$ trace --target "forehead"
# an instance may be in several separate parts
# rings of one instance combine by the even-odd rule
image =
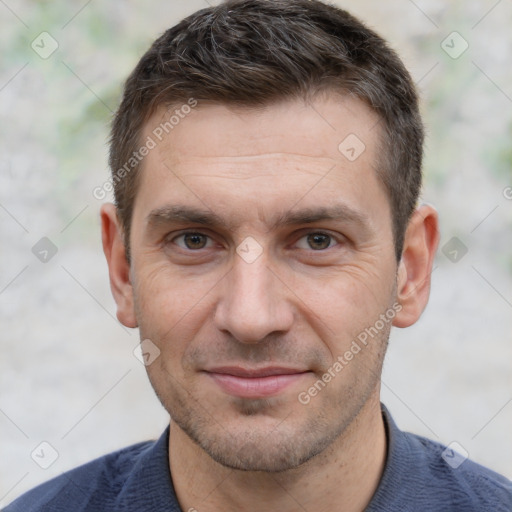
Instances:
[[[387,203],[383,186],[377,178],[380,128],[378,115],[355,97],[335,95],[318,98],[310,103],[300,100],[284,101],[259,108],[236,108],[225,105],[201,102],[191,109],[176,105],[169,109],[159,108],[144,127],[143,140],[154,140],[154,147],[144,159],[135,206],[144,215],[147,209],[163,207],[176,202],[200,205],[223,215],[235,212],[237,216],[262,219],[279,209],[284,214],[300,202],[302,207],[334,204],[340,198],[347,205],[362,211],[373,210],[375,215],[382,215],[382,198]]]
[[[313,101],[298,99],[277,102],[261,107],[239,107],[203,101],[199,101],[195,107],[189,108],[188,103],[178,104],[170,108],[159,107],[144,127],[144,135],[155,138],[161,153],[167,151],[166,157],[176,162],[189,158],[214,157],[235,157],[277,153],[299,154],[303,156],[337,159],[342,156],[353,158],[350,152],[344,153],[352,145],[358,154],[364,147],[366,155],[362,155],[368,164],[380,133],[379,116],[362,101],[352,95],[324,94]],[[339,146],[350,134],[347,147]]]

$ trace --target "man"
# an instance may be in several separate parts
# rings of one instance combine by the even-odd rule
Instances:
[[[159,441],[134,445],[64,474],[17,499],[6,511],[291,511],[512,510],[512,482],[468,460],[456,467],[446,462],[445,446],[399,430],[379,399],[381,370],[391,326],[406,327],[417,321],[428,301],[432,263],[439,239],[437,215],[433,207],[416,205],[420,189],[423,131],[414,84],[401,62],[382,39],[346,12],[313,0],[233,0],[198,12],[163,34],[143,57],[125,84],[124,97],[113,122],[110,163],[117,205],[104,205],[101,212],[104,248],[119,319],[126,327],[139,328],[150,381],[172,420]]]

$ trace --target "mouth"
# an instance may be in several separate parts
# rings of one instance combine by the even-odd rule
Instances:
[[[298,382],[311,373],[310,371],[302,369],[279,367],[268,367],[256,369],[244,368],[236,366],[222,367],[209,369],[204,371],[215,383],[224,392],[231,395],[246,398],[263,398],[277,395],[293,384]]]

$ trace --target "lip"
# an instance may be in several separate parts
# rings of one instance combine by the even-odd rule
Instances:
[[[262,398],[277,395],[291,385],[301,379],[310,372],[307,370],[279,367],[268,367],[256,369],[250,369],[231,366],[233,367],[223,367],[210,369],[205,372],[222,390],[228,394],[240,397],[249,398]]]

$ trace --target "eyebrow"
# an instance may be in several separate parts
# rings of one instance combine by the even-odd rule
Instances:
[[[308,208],[286,212],[278,217],[272,225],[271,230],[282,225],[305,224],[309,224],[321,221],[342,221],[359,225],[362,228],[369,228],[369,219],[367,215],[348,206],[343,204],[339,204],[331,207],[324,207]]]
[[[217,226],[225,226],[226,224],[222,218],[210,211],[206,210],[202,210],[186,206],[176,205],[169,205],[151,211],[147,217],[147,223],[150,227],[154,226],[156,227],[161,224],[180,223],[191,223],[214,227]]]
[[[272,222],[269,229],[271,231],[281,226],[308,224],[323,221],[342,221],[353,224],[365,231],[370,231],[370,221],[368,215],[343,204],[339,204],[329,207],[318,207],[293,210],[279,214]],[[147,224],[149,228],[155,228],[161,225],[177,223],[186,223],[197,224],[209,227],[229,229],[233,226],[223,218],[209,210],[182,205],[167,205],[151,211],[147,217]]]

